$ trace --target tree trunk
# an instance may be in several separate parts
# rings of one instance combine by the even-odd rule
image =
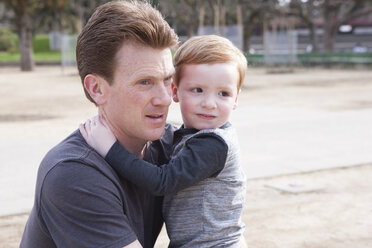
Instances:
[[[243,23],[242,10],[242,8],[241,1],[238,1],[238,3],[236,7],[237,17],[237,25],[241,25],[242,27]]]
[[[220,30],[219,26],[220,20],[219,22],[220,18],[220,0],[218,0],[216,4],[214,6],[214,26],[215,32],[216,34],[220,34]]]
[[[335,29],[336,16],[335,15],[334,10],[330,4],[328,0],[326,0],[324,4],[323,28],[323,44],[326,51],[333,51],[334,47],[334,37],[336,33],[337,29]]]
[[[308,11],[309,21],[308,25],[310,33],[310,42],[312,47],[312,51],[314,52],[318,51],[317,37],[315,20],[314,15],[314,0],[308,0],[307,5]]]
[[[309,23],[310,39],[310,42],[312,47],[312,51],[314,52],[318,51],[317,38],[316,30],[316,26],[314,22],[310,22],[312,23]]]
[[[21,8],[18,17],[19,18],[18,23],[19,45],[20,52],[21,58],[21,70],[24,71],[31,71],[35,68],[34,67],[33,53],[32,44],[31,18],[27,12],[26,7],[25,5],[24,8]]]
[[[199,30],[200,34],[204,35],[204,28],[205,12],[205,6],[203,5],[201,5],[199,13]]]
[[[221,36],[226,36],[226,9],[225,5],[224,0],[222,0],[221,7],[221,24],[220,33],[223,35]]]
[[[241,0],[239,0],[236,7],[237,18],[237,22],[238,30],[239,34],[238,34],[240,39],[241,45],[240,49],[244,51],[247,51],[246,48],[244,33],[245,33],[244,30],[243,22],[242,11]],[[249,40],[248,41],[249,43]],[[249,47],[248,48],[249,50]]]
[[[243,28],[243,51],[249,51],[250,49],[250,39],[252,27],[252,24],[248,23],[245,23],[244,27]]]

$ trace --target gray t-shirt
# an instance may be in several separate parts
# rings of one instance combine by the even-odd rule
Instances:
[[[141,190],[130,182],[119,178],[112,168],[108,165],[102,157],[86,144],[79,131],[76,131],[55,147],[45,156],[39,168],[36,186],[34,205],[24,231],[20,247],[50,248],[55,247],[122,247],[129,244],[138,239],[143,247],[153,247],[163,223],[161,211],[162,197],[155,197]],[[154,163],[158,162],[146,157],[146,159]]]

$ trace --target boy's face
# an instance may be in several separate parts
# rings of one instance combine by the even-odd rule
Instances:
[[[220,127],[227,122],[232,110],[236,108],[238,93],[237,87],[239,76],[236,64],[232,63],[221,63],[217,64],[188,64],[183,66],[178,88],[173,87],[173,98],[175,102],[179,101],[185,128],[195,128],[199,130],[204,129],[211,129]]]

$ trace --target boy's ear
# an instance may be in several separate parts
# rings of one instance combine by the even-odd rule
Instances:
[[[104,79],[95,74],[88,74],[84,79],[84,86],[91,97],[95,102],[98,106],[103,105],[106,101],[106,88],[108,84]]]
[[[241,89],[239,89],[236,96],[233,107],[233,109],[234,111],[237,107],[238,103],[239,92],[240,94]]]
[[[171,86],[172,87],[172,91],[173,99],[174,102],[179,102],[178,95],[178,90],[176,86],[175,86],[173,82]]]

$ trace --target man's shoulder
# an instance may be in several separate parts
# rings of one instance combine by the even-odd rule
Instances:
[[[122,182],[112,169],[98,153],[88,146],[81,135],[78,130],[77,130],[49,151],[41,162],[38,172],[37,186],[36,190],[38,195],[42,192],[47,195],[49,191],[51,195],[56,193],[54,192],[70,192],[74,191],[73,189],[91,189],[95,187],[94,185],[102,185],[95,188],[105,188],[106,191],[113,190],[118,191]]]
[[[49,169],[62,162],[69,161],[82,161],[89,156],[88,155],[91,150],[88,146],[84,141],[78,130],[77,130],[71,134],[66,138],[58,144],[48,151],[48,152],[43,159],[41,163],[41,167],[48,167],[45,169]]]
[[[42,180],[53,170],[57,168],[62,167],[66,172],[71,171],[72,167],[67,166],[70,165],[75,165],[75,167],[79,167],[83,168],[82,171],[85,169],[92,168],[98,171],[102,170],[106,173],[113,174],[110,167],[105,164],[105,160],[86,143],[78,130],[77,130],[70,135],[54,147],[46,154],[41,163],[39,169],[38,174],[38,178]]]

